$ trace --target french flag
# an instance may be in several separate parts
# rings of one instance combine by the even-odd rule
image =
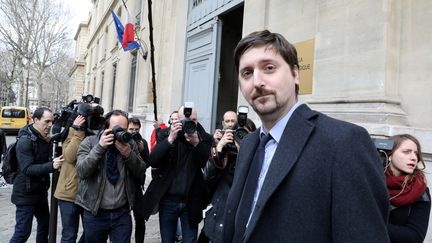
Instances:
[[[136,49],[140,47],[140,44],[136,41],[134,39],[134,28],[133,24],[129,22],[129,15],[128,18],[128,23],[126,24],[126,28],[124,27],[117,16],[114,12],[115,11],[111,11],[112,13],[112,17],[113,17],[116,29],[118,40],[122,45],[124,51],[128,51]]]
[[[134,42],[134,25],[131,23],[129,13],[127,13],[127,22],[125,26],[124,34],[123,35],[122,44],[123,48],[127,48],[128,44],[129,43]]]

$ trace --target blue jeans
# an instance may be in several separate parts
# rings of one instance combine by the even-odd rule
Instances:
[[[183,243],[193,243],[197,242],[198,224],[190,225],[186,204],[181,202],[177,202],[165,199],[163,199],[159,205],[159,220],[162,243],[171,243],[175,242],[176,236],[177,223],[179,218],[181,222],[182,235]]]
[[[26,242],[29,237],[31,233],[32,226],[33,216],[37,218],[37,228],[36,243],[44,243],[48,242],[49,222],[49,214],[48,203],[34,205],[16,206],[16,218],[15,231],[9,243],[17,243]]]
[[[61,243],[75,243],[77,238],[77,234],[79,229],[79,220],[83,213],[83,209],[79,206],[72,202],[62,200],[58,200],[58,204],[60,209],[62,224],[62,232]],[[79,243],[85,242],[85,237],[84,232],[80,238]]]
[[[84,215],[83,219],[84,223],[85,238],[86,242],[107,242],[108,235],[111,243],[125,243],[130,242],[131,238],[132,228],[132,222],[129,209],[126,207],[121,208],[112,210],[106,210],[100,209],[96,216],[92,214],[88,211],[84,209]]]

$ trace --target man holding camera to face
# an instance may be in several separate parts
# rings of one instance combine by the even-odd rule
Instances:
[[[150,166],[158,169],[144,196],[144,211],[147,219],[157,206],[159,209],[159,218],[161,238],[163,243],[171,243],[175,241],[177,222],[180,217],[183,238],[183,242],[197,242],[198,223],[202,220],[202,209],[206,206],[207,200],[206,189],[202,173],[202,169],[208,159],[211,145],[213,140],[210,134],[207,134],[204,129],[197,121],[197,111],[186,104],[185,107],[181,107],[178,113],[180,120],[172,123],[168,136],[161,137],[150,155]]]
[[[238,150],[243,137],[257,129],[252,121],[247,119],[248,107],[244,106],[240,106],[238,115],[233,111],[228,111],[224,113],[222,124],[222,130],[216,129],[214,136],[215,143],[211,149],[211,154],[210,158],[207,162],[204,171],[204,177],[212,194],[211,207],[206,213],[203,230],[207,238],[212,242],[220,242],[223,230],[223,216],[227,197],[233,181]],[[204,242],[204,236],[200,235],[201,242]]]
[[[127,132],[128,124],[128,115],[124,112],[119,110],[115,110],[105,114],[105,127],[97,135],[88,137],[81,143],[77,154],[78,158],[76,168],[77,174],[79,179],[78,192],[75,202],[84,208],[84,230],[91,233],[86,234],[86,242],[106,242],[109,235],[111,242],[129,242],[131,238],[132,228],[130,209],[133,208],[135,201],[135,190],[139,190],[135,184],[135,180],[141,180],[145,175],[146,164],[140,156],[136,144],[131,141],[133,135]]]
[[[142,212],[140,205],[142,205],[144,200],[143,196],[145,177],[140,180],[135,180],[136,185],[135,196],[135,206],[133,210],[135,222],[135,243],[143,243],[144,241],[146,227],[145,224],[145,219]],[[128,131],[132,134],[132,138],[137,145],[139,153],[144,162],[148,162],[149,157],[149,153],[148,144],[146,140],[142,138],[141,133],[140,135],[141,123],[138,118],[129,118]]]

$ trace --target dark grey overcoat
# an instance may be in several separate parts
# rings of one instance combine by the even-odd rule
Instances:
[[[329,242],[345,243],[366,242],[386,243],[388,239],[386,227],[389,202],[382,167],[375,148],[366,130],[356,125],[334,119],[310,109],[304,104],[297,108],[288,122],[273,158],[256,205],[255,212],[244,235],[243,242],[314,242],[324,243]],[[237,160],[233,185],[229,194],[224,215],[224,243],[232,242],[237,224],[236,215],[247,173],[259,141],[258,130],[243,141]]]

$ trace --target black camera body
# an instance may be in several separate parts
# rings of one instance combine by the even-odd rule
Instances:
[[[132,139],[137,142],[142,141],[142,137],[140,133],[139,132],[136,132],[132,133]]]
[[[237,148],[235,142],[239,143],[240,145],[243,140],[250,132],[244,128],[246,126],[247,122],[248,107],[246,106],[239,106],[238,111],[237,118],[237,122],[234,127],[232,133],[233,131],[233,134],[234,142],[226,145],[226,149],[237,152]],[[223,134],[226,132],[223,130],[221,130],[221,133]]]
[[[121,142],[121,143],[125,144],[129,143],[132,138],[132,134],[128,132],[124,129],[117,125],[118,126],[114,126],[111,130],[111,133],[114,134],[114,140],[117,141]]]
[[[86,121],[81,128],[84,130],[88,129],[93,130],[99,130],[104,125],[104,120],[103,116],[104,110],[101,106],[92,106],[90,102],[97,103],[99,102],[99,98],[94,97],[90,94],[82,95],[82,101],[78,102],[75,100],[71,101],[68,105],[62,108],[54,121],[53,129],[53,133],[57,133],[60,132],[62,127],[67,128],[71,126],[75,118],[79,115],[83,116]]]
[[[394,141],[390,139],[372,138],[372,140],[378,152],[380,158],[382,162],[384,168],[386,168],[388,164],[389,160],[389,154],[393,149],[394,145]]]
[[[193,103],[194,102],[185,102],[184,109],[184,116],[186,117],[181,120],[182,128],[183,133],[188,135],[192,134],[197,131],[197,125],[194,121],[190,120],[190,117],[192,113]]]

